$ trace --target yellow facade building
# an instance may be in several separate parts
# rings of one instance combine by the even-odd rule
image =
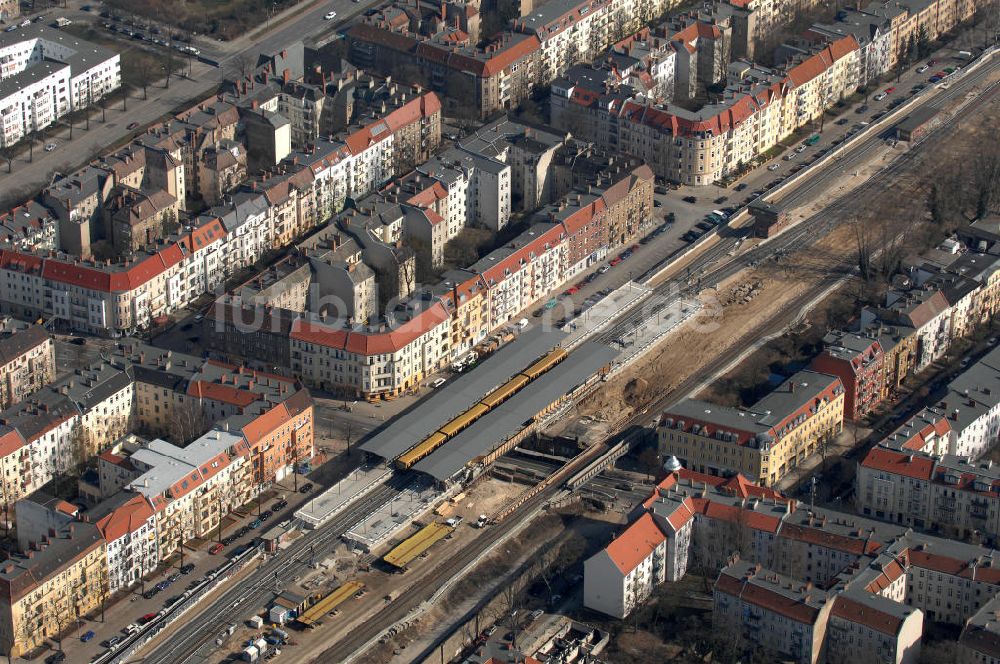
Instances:
[[[806,370],[793,375],[774,391],[747,409],[738,409],[696,400],[685,400],[663,413],[657,431],[660,455],[677,457],[686,468],[699,472],[723,476],[741,473],[763,485],[772,486],[809,456],[820,451],[823,442],[841,432],[844,413],[844,389],[838,377]]]

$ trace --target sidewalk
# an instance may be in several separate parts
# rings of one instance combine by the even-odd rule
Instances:
[[[158,85],[148,88],[148,99],[142,100],[140,91],[133,91],[128,99],[126,112],[122,110],[122,98],[120,93],[113,93],[108,100],[105,123],[100,122],[100,111],[91,119],[89,131],[78,125],[73,131],[73,140],[69,141],[69,128],[65,127],[49,140],[59,145],[54,151],[45,153],[39,145],[35,147],[33,163],[28,162],[27,153],[13,160],[11,174],[7,173],[6,164],[0,164],[0,189],[3,199],[13,199],[15,204],[34,195],[40,189],[48,184],[55,172],[68,174],[136,134],[138,130],[128,130],[126,126],[135,121],[141,126],[152,123],[176,108],[207,96],[216,88],[221,80],[221,71],[200,63],[192,67],[193,78],[173,77],[169,89]]]

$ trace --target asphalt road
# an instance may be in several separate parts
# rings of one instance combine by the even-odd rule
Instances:
[[[11,173],[0,167],[0,192],[5,196],[28,198],[50,182],[53,174],[71,172],[110,148],[125,141],[176,108],[191,104],[212,94],[223,79],[223,73],[232,74],[239,71],[242,58],[256,63],[258,54],[278,51],[289,43],[333,32],[349,18],[378,2],[354,2],[350,0],[324,0],[311,4],[307,1],[269,20],[272,29],[264,33],[254,34],[231,43],[220,43],[197,37],[192,41],[201,51],[201,57],[219,62],[219,66],[193,61],[190,77],[172,77],[169,90],[157,84],[148,88],[148,99],[143,100],[141,91],[133,91],[129,97],[126,110],[122,110],[122,99],[119,93],[113,94],[108,101],[105,122],[100,122],[100,114],[90,122],[90,130],[77,126],[70,141],[68,125],[50,131],[47,140],[59,145],[53,152],[44,152],[38,144],[29,163],[27,153],[13,161]],[[82,4],[99,5],[91,0],[71,0],[65,9],[52,8],[44,12],[46,22],[58,16],[66,16],[77,22],[91,21],[100,31],[103,20],[96,11],[88,12],[79,11]],[[338,17],[330,22],[323,19],[330,9],[337,11]],[[126,128],[135,121],[141,126],[133,131]]]
[[[301,558],[311,543],[320,549],[332,546],[338,537],[379,502],[385,502],[392,491],[387,487],[381,487],[351,508],[343,515],[314,533],[299,539],[293,547],[267,563],[241,584],[224,592],[195,616],[187,617],[187,622],[167,643],[153,650],[145,661],[155,663],[203,661],[200,651],[230,622],[260,607],[272,591],[275,571],[281,581],[287,582],[303,570],[308,561]],[[819,238],[841,219],[864,191],[887,185],[895,172],[913,157],[905,156],[850,194],[837,200],[826,210],[803,221],[774,240],[745,253],[728,256],[737,242],[737,237],[726,237],[693,261],[692,274],[700,276],[701,288],[721,281],[750,264],[790,250],[802,247]],[[493,529],[473,545],[422,579],[385,608],[378,621],[370,621],[356,630],[327,654],[354,652],[387,626],[397,621],[415,605],[434,592],[444,582],[498,539],[506,526]],[[646,411],[653,413],[684,397],[704,379],[731,363],[744,348],[796,318],[800,308],[813,299],[817,292],[807,292],[792,303],[779,318],[747,332],[742,340],[704,369],[650,406]],[[870,149],[884,139],[875,135],[859,137],[838,163],[838,168],[848,168],[864,159]],[[993,67],[982,67],[943,93],[934,103],[940,103],[966,94],[982,81]],[[515,522],[552,494],[544,491],[515,513]],[[908,153],[929,149],[942,134],[935,132]],[[821,179],[828,184],[841,174],[829,168],[809,181]],[[653,415],[639,414],[626,424],[647,424]],[[673,297],[679,292],[676,285],[669,283],[657,287]],[[967,114],[975,108],[974,104],[964,109]]]

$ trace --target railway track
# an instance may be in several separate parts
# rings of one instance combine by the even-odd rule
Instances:
[[[634,328],[637,321],[709,286],[717,284],[750,265],[776,255],[806,248],[841,224],[862,195],[867,196],[888,185],[888,180],[914,161],[932,143],[956,130],[953,123],[936,126],[923,140],[853,191],[838,198],[820,213],[812,215],[773,240],[739,255],[735,251],[745,230],[738,229],[736,234],[723,238],[695,259],[684,282],[671,281],[654,288],[654,295],[600,336],[610,340]],[[285,585],[306,571],[311,548],[317,556],[372,510],[386,503],[399,490],[385,485],[374,490],[312,536],[303,539],[263,565],[252,585],[231,587],[143,660],[150,664],[178,664],[205,659],[209,653],[200,654],[224,627],[260,606],[273,590],[275,580]],[[505,522],[505,528],[492,528],[401,593],[379,613],[378,619],[364,622],[313,660],[319,662],[342,661],[346,652],[358,654],[387,627],[398,622],[484,552],[488,551],[508,529],[521,523],[561,489],[550,485],[524,502]],[[829,284],[820,283],[795,299],[777,317],[749,331],[695,375],[655,400],[643,411],[623,421],[620,430],[649,422],[647,411],[656,412],[686,396],[708,376],[714,375],[733,362],[749,344],[755,344],[776,329],[793,322],[803,307],[817,297]],[[968,95],[979,82],[967,77],[936,97],[933,103],[939,107],[963,94]],[[785,201],[793,203],[804,199],[823,183],[840,176],[831,170],[810,181]],[[965,113],[986,102],[996,89],[995,83],[985,88],[959,111]],[[871,137],[840,159],[859,157],[881,144],[880,137]]]
[[[214,640],[230,623],[237,622],[255,612],[274,593],[275,581],[284,588],[309,569],[310,557],[320,557],[346,532],[367,515],[399,494],[399,489],[385,483],[362,498],[317,531],[317,536],[301,539],[263,564],[257,573],[257,581],[250,585],[237,584],[225,591],[200,613],[185,619],[185,624],[143,660],[144,664],[180,664],[207,659],[211,652],[199,653],[205,647],[214,652]]]

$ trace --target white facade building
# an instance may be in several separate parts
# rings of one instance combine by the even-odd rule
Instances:
[[[65,33],[39,24],[32,24],[16,31],[0,33],[0,120],[2,127],[0,146],[13,145],[29,134],[50,125],[64,115],[91,105],[121,86],[120,58],[118,54]]]

